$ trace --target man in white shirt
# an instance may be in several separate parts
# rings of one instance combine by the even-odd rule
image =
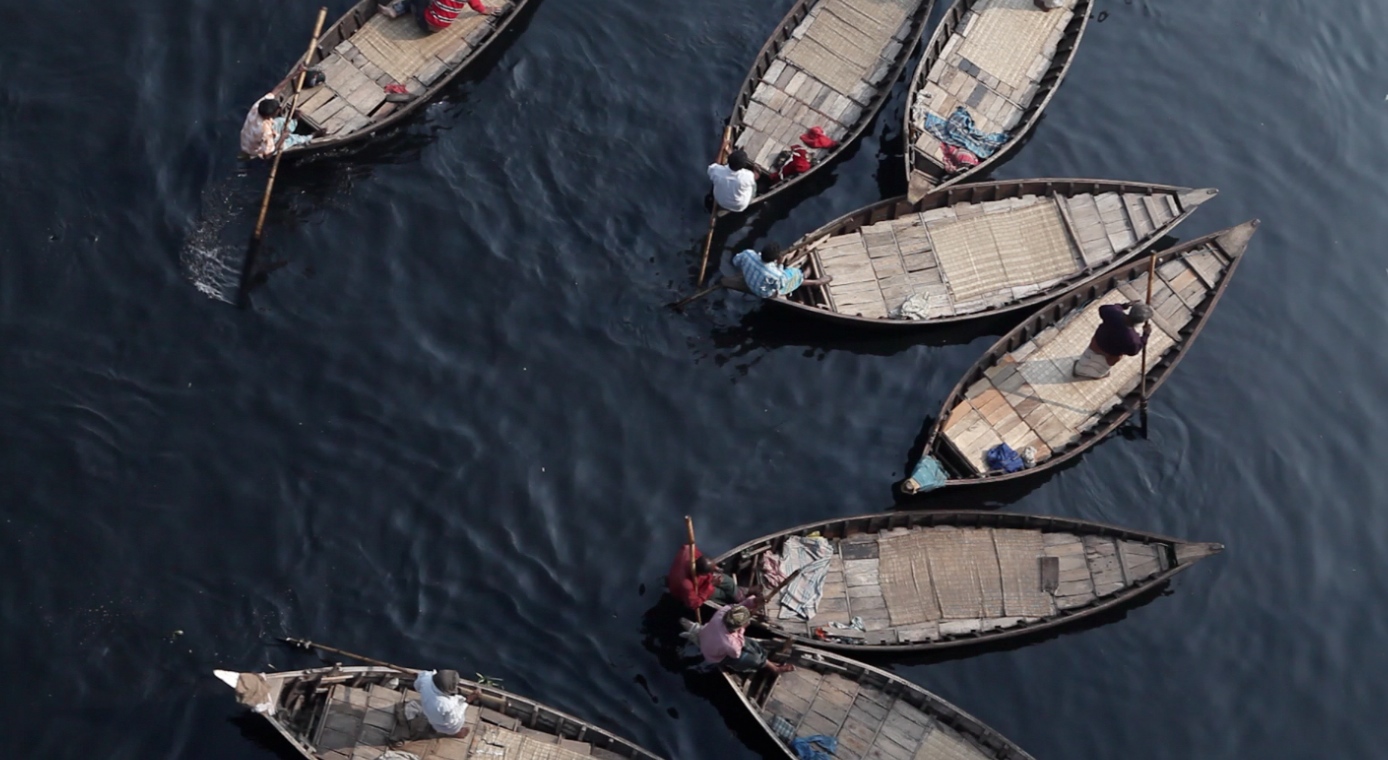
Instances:
[[[719,206],[729,211],[738,212],[744,211],[749,205],[756,193],[756,176],[751,167],[751,162],[745,151],[738,149],[729,156],[727,165],[711,164],[708,168],[708,175],[712,183],[712,192],[715,200]]]
[[[421,697],[420,706],[431,727],[442,735],[461,738],[468,734],[465,722],[467,706],[476,702],[481,692],[476,689],[465,697],[458,694],[459,674],[452,670],[430,671],[419,672],[414,687]]]

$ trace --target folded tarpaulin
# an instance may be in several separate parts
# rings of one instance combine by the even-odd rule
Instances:
[[[836,752],[837,746],[837,738],[824,735],[811,735],[813,736],[800,737],[791,742],[791,746],[800,760],[830,760],[830,755]]]
[[[972,117],[964,106],[958,106],[947,120],[933,113],[926,113],[925,130],[943,142],[967,150],[979,159],[986,159],[1005,143],[1008,137],[1007,133],[984,133],[977,128]]]
[[[1009,445],[1005,443],[1000,443],[987,451],[985,455],[985,461],[990,470],[1000,470],[1008,473],[1017,472],[1025,468],[1025,463],[1022,456]]]
[[[787,578],[796,571],[803,569],[800,575],[788,584],[780,596],[781,611],[779,615],[780,619],[801,618],[807,620],[814,617],[822,595],[829,562],[835,552],[833,546],[826,538],[814,536],[806,537],[788,536],[781,551],[780,568]]]

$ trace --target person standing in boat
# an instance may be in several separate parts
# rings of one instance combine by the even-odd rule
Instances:
[[[712,192],[715,202],[723,209],[734,212],[744,211],[749,205],[756,193],[756,175],[752,168],[752,163],[745,151],[737,148],[728,156],[727,164],[714,163],[708,166],[708,175],[712,185]]]
[[[430,34],[444,30],[450,27],[466,5],[480,15],[486,15],[490,12],[481,0],[413,0],[415,16],[421,30]]]
[[[779,664],[770,662],[766,651],[758,641],[745,639],[745,628],[749,625],[752,615],[751,608],[759,604],[757,597],[749,597],[741,604],[724,606],[704,625],[697,631],[697,642],[705,661],[741,673],[751,673],[763,668],[775,673],[783,673],[795,669],[791,664]]]
[[[786,265],[780,244],[769,241],[760,253],[750,249],[742,251],[734,256],[732,261],[741,273],[747,290],[762,298],[785,297],[803,285],[822,285],[832,281],[832,277],[806,280],[801,268]]]
[[[1111,367],[1119,362],[1123,356],[1132,356],[1140,353],[1150,334],[1152,309],[1147,305],[1136,300],[1125,304],[1113,304],[1101,306],[1098,311],[1101,322],[1086,349],[1075,363],[1073,371],[1074,375],[1081,378],[1095,379],[1107,377]],[[1144,326],[1141,334],[1135,329],[1138,324]]]
[[[285,128],[285,118],[279,116],[281,105],[274,93],[267,93],[248,113],[242,129],[240,140],[242,152],[252,158],[266,158],[274,155],[278,147],[280,134]],[[288,148],[306,143],[312,139],[312,135],[295,134],[293,130],[297,125],[297,121],[290,119],[288,123],[289,134],[284,138],[284,147]]]
[[[737,601],[738,591],[735,579],[730,575],[719,572],[698,549],[694,547],[694,577],[691,578],[690,545],[686,544],[680,549],[667,575],[667,591],[690,610],[695,610],[709,600],[719,604],[731,604]]]
[[[469,730],[465,725],[467,706],[476,703],[481,696],[480,690],[475,689],[465,697],[459,694],[459,674],[453,670],[429,671],[419,672],[413,687],[420,695],[420,706],[431,727],[437,732],[446,736],[461,738],[466,736]]]

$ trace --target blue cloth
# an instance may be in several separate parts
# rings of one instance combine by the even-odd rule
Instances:
[[[798,267],[787,267],[775,262],[764,262],[758,252],[749,249],[736,254],[732,260],[741,272],[749,290],[760,297],[765,298],[788,295],[803,283],[803,273]]]
[[[931,491],[944,485],[949,478],[939,461],[930,456],[923,456],[911,473],[910,477],[919,485],[918,492]]]
[[[970,114],[964,106],[958,106],[947,120],[933,113],[927,113],[925,127],[928,132],[943,142],[968,150],[981,160],[990,156],[1008,140],[1008,133],[984,133],[976,127]]]
[[[830,760],[829,755],[837,752],[837,738],[824,735],[813,735],[798,738],[791,742],[791,746],[800,760]],[[821,747],[828,752],[821,751]]]
[[[285,136],[283,144],[284,149],[301,145],[306,144],[312,140],[313,135],[299,134],[292,131],[298,128],[298,119],[291,119],[288,124],[289,134]],[[285,117],[276,117],[273,121],[273,129],[277,140],[285,126]]]
[[[1021,455],[1005,443],[1001,443],[986,451],[985,460],[990,470],[1001,470],[1008,473],[1016,472],[1024,469],[1025,463]]]

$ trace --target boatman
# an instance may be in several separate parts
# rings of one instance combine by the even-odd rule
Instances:
[[[734,212],[744,211],[749,205],[756,192],[756,175],[752,168],[752,164],[746,152],[740,148],[730,154],[726,165],[715,163],[708,166],[708,175],[712,185],[712,194],[719,207]]]
[[[480,690],[475,688],[465,697],[459,694],[459,674],[453,670],[430,671],[418,673],[414,687],[421,697],[420,706],[431,727],[441,735],[459,738],[465,737],[469,730],[465,725],[466,710],[469,704],[475,704],[481,696]]]
[[[691,610],[696,610],[706,602],[711,600],[722,605],[731,604],[737,601],[738,591],[735,580],[732,576],[718,571],[698,549],[694,549],[694,577],[691,578],[690,546],[686,544],[680,549],[667,575],[667,589],[672,596]]]
[[[447,29],[456,19],[465,5],[469,7],[478,14],[486,15],[490,12],[481,0],[413,0],[416,19],[421,30],[430,34]]]
[[[795,669],[791,664],[779,664],[770,662],[764,648],[758,641],[745,639],[745,629],[750,622],[752,615],[751,608],[760,604],[756,596],[745,599],[743,604],[723,606],[697,633],[697,639],[700,650],[706,662],[740,673],[751,673],[763,668],[774,673],[783,673]]]
[[[1101,322],[1093,336],[1088,347],[1076,362],[1073,371],[1074,375],[1081,378],[1097,379],[1108,376],[1111,367],[1119,362],[1123,356],[1132,356],[1140,353],[1150,334],[1152,309],[1142,302],[1133,301],[1125,304],[1113,304],[1101,306],[1098,311]],[[1134,327],[1138,325],[1144,325],[1141,335]]]
[[[747,290],[762,298],[785,297],[803,285],[823,285],[832,281],[832,277],[806,280],[800,267],[786,266],[781,246],[774,242],[768,242],[760,254],[750,248],[735,255],[732,260],[741,273]]]
[[[266,158],[272,156],[276,151],[280,134],[285,127],[285,119],[278,116],[281,108],[279,101],[273,93],[267,93],[248,113],[242,129],[240,140],[242,152],[252,158]],[[283,147],[287,148],[306,143],[312,139],[312,135],[295,134],[293,131],[297,124],[296,120],[290,120],[289,125],[290,132],[285,138]]]

